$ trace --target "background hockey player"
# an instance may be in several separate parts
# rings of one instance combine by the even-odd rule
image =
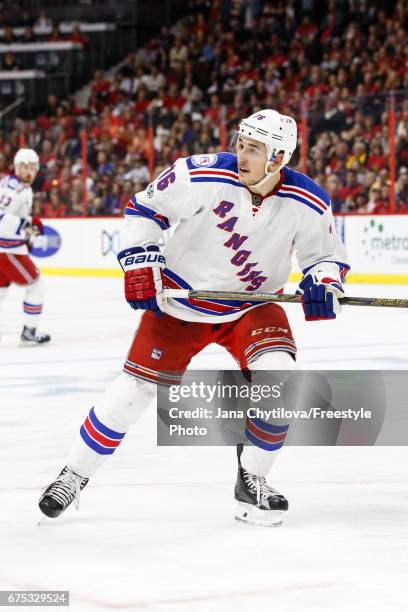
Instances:
[[[9,287],[13,282],[25,288],[23,305],[24,313],[24,325],[21,335],[21,342],[25,345],[39,345],[50,341],[50,336],[37,331],[38,322],[42,312],[44,296],[44,286],[38,269],[28,254],[30,245],[35,236],[43,233],[43,227],[40,219],[32,216],[32,209],[33,195],[31,186],[39,169],[39,159],[37,153],[31,149],[21,148],[14,157],[14,174],[5,176],[0,180],[0,307],[6,296]]]
[[[40,498],[40,509],[48,517],[56,517],[72,502],[105,459],[116,450],[130,426],[136,422],[155,396],[155,384],[171,385],[178,382],[193,356],[213,341],[231,352],[241,368],[251,371],[252,381],[259,384],[264,371],[295,368],[296,347],[285,312],[279,305],[251,303],[251,291],[279,292],[289,278],[293,246],[304,275],[300,284],[306,320],[333,319],[339,311],[338,299],[343,293],[341,281],[348,268],[344,249],[334,230],[328,195],[311,179],[286,167],[296,147],[297,131],[295,120],[268,109],[252,115],[240,123],[235,153],[204,154],[178,160],[144,191],[132,197],[126,209],[127,224],[123,234],[125,249],[117,255],[125,275],[125,296],[132,308],[145,310],[124,366],[124,371],[92,408],[81,427],[64,469]],[[238,449],[238,475],[234,494],[238,502],[236,518],[256,524],[279,525],[289,502],[265,480],[284,441],[288,427],[287,423],[248,419],[246,430],[247,443]],[[174,299],[164,300],[163,287],[248,292],[248,302]],[[162,254],[159,248],[163,231],[177,225]]]

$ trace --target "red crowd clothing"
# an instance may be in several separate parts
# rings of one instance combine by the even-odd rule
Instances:
[[[184,97],[180,95],[176,95],[175,97],[172,97],[168,95],[167,94],[164,98],[163,106],[166,108],[170,109],[181,110],[181,109],[184,105],[186,101]]]
[[[28,285],[34,282],[38,277],[40,273],[37,267],[28,255],[20,255],[16,254],[0,253],[0,287],[3,288],[7,287],[12,283],[16,283],[20,285]]]
[[[107,79],[102,79],[98,80],[92,81],[91,88],[92,93],[108,95],[110,91],[111,86],[111,82]]]
[[[61,203],[55,208],[51,202],[47,202],[43,204],[42,212],[42,216],[46,218],[54,217],[55,218],[62,218],[66,216],[67,208],[65,204]]]
[[[363,188],[362,185],[356,185],[352,187],[346,186],[340,190],[338,195],[339,199],[344,200],[348,197],[350,197],[354,198],[361,192]]]
[[[225,348],[235,359],[242,370],[248,369],[249,365],[264,353],[272,351],[287,351],[295,357],[296,347],[285,311],[278,304],[265,304],[251,310],[235,321],[215,324],[184,321],[165,314],[160,318],[148,311],[143,315],[124,365],[124,371],[133,376],[159,384],[168,385],[179,384],[183,374],[192,358],[211,343],[215,343]]]
[[[211,107],[207,108],[204,112],[205,119],[209,118],[212,122],[218,122],[220,118],[220,114],[222,109],[218,106],[219,107]]]
[[[378,156],[371,155],[368,159],[367,163],[367,167],[369,170],[377,172],[382,169],[386,167],[386,159],[384,155]]]

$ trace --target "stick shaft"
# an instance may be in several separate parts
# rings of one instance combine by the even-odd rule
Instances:
[[[165,289],[165,297],[170,298],[187,299],[192,298],[210,300],[229,300],[247,302],[286,303],[301,303],[301,296],[297,294],[289,294],[249,293],[239,292],[217,291],[194,290],[174,289]],[[338,299],[342,305],[382,307],[404,308],[408,308],[408,299],[390,298],[362,297],[346,297]]]

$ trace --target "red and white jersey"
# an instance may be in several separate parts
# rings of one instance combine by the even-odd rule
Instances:
[[[0,252],[4,252],[18,254],[27,254],[28,252],[24,228],[31,219],[33,196],[31,186],[28,185],[15,175],[6,175],[0,181]]]
[[[283,288],[291,271],[291,256],[294,249],[303,274],[317,263],[324,261],[330,270],[330,276],[341,281],[349,268],[345,249],[335,231],[329,197],[325,191],[307,176],[286,167],[282,170],[280,180],[274,190],[264,198],[253,193],[239,182],[236,154],[220,153],[180,158],[143,191],[132,196],[126,207],[127,222],[122,235],[123,248],[160,244],[163,229],[175,228],[163,251],[167,263],[163,273],[165,285],[174,288],[248,292],[248,302],[172,299],[168,300],[165,312],[178,318],[191,321],[212,322],[232,321],[260,303],[251,302],[251,293],[258,291],[274,293]]]

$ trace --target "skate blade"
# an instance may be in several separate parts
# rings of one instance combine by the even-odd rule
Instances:
[[[282,525],[283,519],[283,511],[277,510],[263,510],[245,502],[239,502],[236,509],[235,518],[238,521],[253,525],[269,527],[278,527]]]
[[[44,524],[49,518],[50,517],[48,517],[44,515],[43,515],[37,523],[37,526],[40,526]]]
[[[20,347],[28,348],[42,346],[49,344],[49,342],[39,343],[37,343],[29,341],[21,341],[21,339],[18,345]]]

